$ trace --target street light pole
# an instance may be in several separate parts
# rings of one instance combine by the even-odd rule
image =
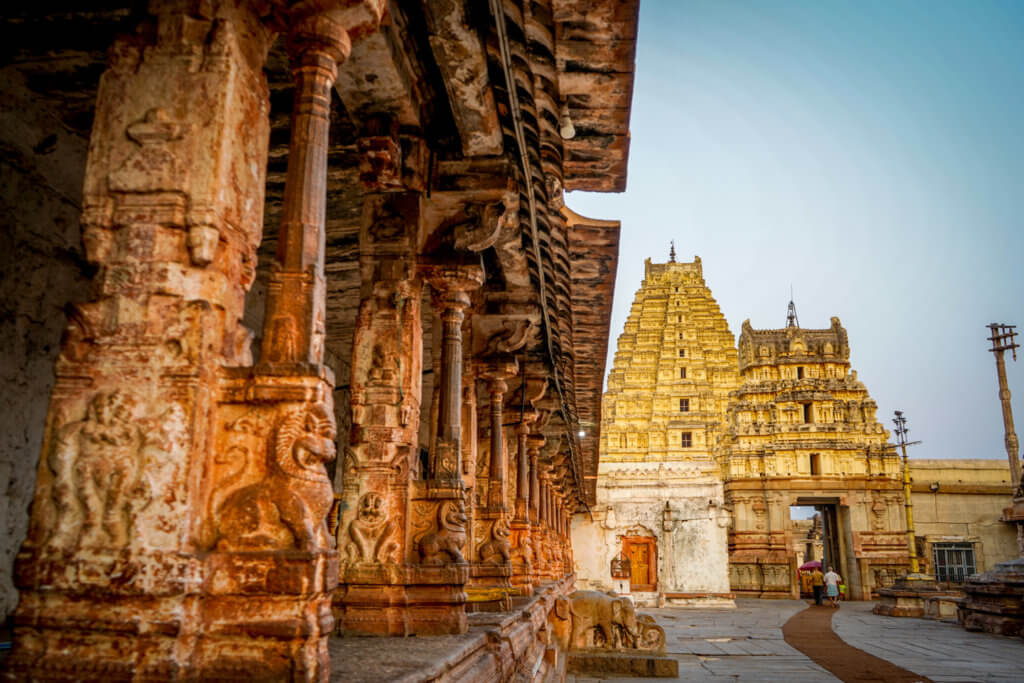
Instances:
[[[1011,401],[1011,394],[1007,383],[1004,354],[1008,350],[1012,351],[1014,361],[1016,361],[1016,350],[1019,346],[1014,339],[1017,334],[1014,325],[992,323],[988,325],[991,335],[988,339],[992,342],[991,352],[995,354],[999,387],[999,396],[1002,406],[1005,436],[1004,441],[1010,465],[1011,481],[1015,492],[1024,485],[1021,480],[1021,463],[1018,455],[1019,447],[1019,441],[1014,429]]]
[[[919,574],[919,564],[916,549],[916,544],[913,519],[911,481],[907,451],[907,446],[921,443],[920,441],[912,442],[907,442],[906,437],[909,431],[906,427],[906,419],[902,411],[896,410],[894,420],[896,437],[902,451],[903,467],[903,477],[905,500],[905,511],[907,530],[907,542],[912,574]]]

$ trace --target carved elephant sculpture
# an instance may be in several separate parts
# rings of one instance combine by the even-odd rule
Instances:
[[[637,614],[631,599],[614,594],[595,591],[577,591],[566,598],[557,598],[551,619],[552,629],[561,646],[569,650],[594,649],[635,649],[657,654],[665,654],[665,634],[650,615]]]
[[[570,595],[570,609],[572,624],[570,643],[571,649],[600,648],[620,649],[625,648],[636,648],[641,632],[633,603],[629,598],[614,595],[597,591],[577,591]]]

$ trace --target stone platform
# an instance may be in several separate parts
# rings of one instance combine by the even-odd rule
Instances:
[[[940,590],[932,576],[918,573],[904,576],[897,579],[893,586],[879,589],[879,602],[873,607],[873,613],[884,616],[899,617],[929,617],[928,603],[941,598],[948,600],[957,598],[962,594],[958,591],[948,591]]]

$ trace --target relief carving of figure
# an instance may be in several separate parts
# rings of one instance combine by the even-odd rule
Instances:
[[[368,386],[396,386],[398,381],[399,364],[395,355],[389,353],[383,344],[375,344],[372,351],[371,366],[368,372]]]
[[[468,520],[465,510],[465,504],[461,499],[444,501],[439,505],[437,518],[438,530],[428,533],[420,540],[419,548],[422,564],[436,566],[451,563],[463,565],[466,561],[461,552],[467,541],[465,526]]]
[[[326,520],[334,500],[332,485],[324,466],[336,456],[334,443],[335,429],[334,419],[328,406],[316,404],[308,408],[289,409],[281,416],[273,439],[267,452],[267,475],[260,481],[232,492],[217,509],[217,548],[221,550],[259,550],[290,548],[312,551],[333,547],[334,542],[328,530]]]
[[[496,565],[509,564],[511,555],[509,541],[510,529],[508,520],[503,516],[494,522],[491,529],[491,540],[481,545],[479,553],[482,564],[489,565]]]
[[[876,498],[871,507],[872,517],[872,528],[876,531],[884,531],[886,526],[887,508],[885,501]]]
[[[125,546],[139,510],[149,503],[151,495],[142,477],[142,450],[146,440],[135,419],[136,399],[123,392],[115,390],[95,394],[89,402],[84,419],[64,425],[58,431],[55,445],[48,456],[47,463],[55,478],[51,495],[59,520],[50,541],[59,546]]]
[[[349,526],[348,534],[350,539],[345,548],[351,563],[385,563],[392,559],[392,555],[398,547],[397,542],[388,539],[396,528],[396,522],[388,518],[387,500],[375,492],[368,492],[358,500],[356,517]]]

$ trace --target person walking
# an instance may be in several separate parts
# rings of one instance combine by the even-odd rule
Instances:
[[[834,571],[833,567],[829,565],[829,571],[825,574],[823,578],[827,593],[829,599],[832,607],[839,608],[838,600],[839,596],[839,584],[842,579],[840,575]]]
[[[824,585],[824,576],[821,571],[820,567],[814,567],[810,574],[812,590],[815,603],[815,605],[820,606],[822,605],[822,596]]]

